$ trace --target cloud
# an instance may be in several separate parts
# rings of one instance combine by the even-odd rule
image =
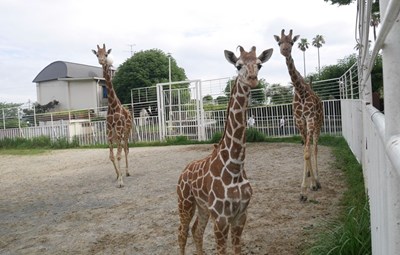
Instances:
[[[97,60],[91,52],[96,45],[104,43],[113,50],[114,64],[119,65],[131,56],[131,44],[133,51],[147,50],[155,48],[171,53],[179,66],[185,69],[187,76],[191,79],[208,79],[234,76],[236,72],[233,66],[226,61],[222,51],[226,49],[234,51],[239,44],[248,49],[254,45],[258,52],[268,48],[274,48],[274,54],[261,70],[260,76],[269,82],[286,84],[290,81],[284,60],[273,37],[283,29],[292,29],[310,42],[316,34],[322,34],[326,39],[326,43],[321,49],[321,61],[322,65],[335,64],[337,60],[354,52],[354,29],[356,10],[356,5],[340,7],[332,6],[321,0],[295,1],[291,0],[270,1],[256,0],[244,3],[237,0],[224,1],[206,0],[201,1],[159,0],[134,1],[118,0],[111,2],[103,0],[72,0],[63,2],[43,0],[31,1],[15,1],[7,0],[0,4],[2,9],[0,33],[0,87],[0,102],[25,102],[29,99],[36,101],[36,86],[32,81],[43,68],[54,61],[61,60],[98,66]],[[307,71],[315,71],[317,64],[317,49],[311,46],[306,52]],[[297,49],[292,53],[297,65],[302,71],[303,53]]]

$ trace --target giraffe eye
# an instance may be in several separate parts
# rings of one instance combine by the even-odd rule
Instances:
[[[236,66],[237,70],[240,70],[242,67],[242,65],[238,65]]]
[[[282,43],[283,42],[278,42],[278,46],[280,46]]]
[[[262,64],[259,64],[257,65],[259,70],[262,68]]]

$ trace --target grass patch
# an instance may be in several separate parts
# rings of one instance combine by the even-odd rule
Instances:
[[[47,150],[55,149],[59,149],[76,148],[80,146],[77,140],[70,141],[67,139],[63,138],[52,140],[47,136],[34,137],[36,138],[27,139],[18,137],[16,138],[5,138],[0,141],[0,153],[3,154],[22,155],[26,155],[39,154],[44,152]]]
[[[336,160],[334,167],[340,169],[345,173],[345,177],[348,189],[344,193],[341,203],[343,210],[337,219],[325,223],[322,232],[315,235],[315,242],[312,246],[308,248],[304,254],[311,255],[318,255],[322,254],[331,255],[366,255],[371,254],[370,211],[369,213],[369,205],[365,191],[362,168],[353,155],[344,138],[338,137],[322,136],[319,145],[324,145],[331,146]]]

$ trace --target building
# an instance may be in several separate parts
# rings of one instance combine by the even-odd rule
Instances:
[[[107,91],[104,80],[101,67],[92,66],[68,62],[62,61],[56,61],[47,66],[37,75],[33,81],[36,85],[37,95],[37,102],[42,105],[46,104],[56,99],[59,103],[56,110],[72,110],[103,107],[107,105]]]

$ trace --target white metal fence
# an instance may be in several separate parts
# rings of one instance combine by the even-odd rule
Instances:
[[[380,0],[380,15],[381,21],[379,33],[371,51],[369,35],[372,0],[358,0],[358,44],[360,49],[359,68],[360,99],[356,99],[351,93],[342,94],[343,135],[354,153],[362,165],[370,207],[372,248],[372,254],[381,255],[391,255],[400,254],[400,110],[400,24],[400,0]],[[375,59],[379,51],[382,51],[384,95],[384,113],[379,111],[372,105],[371,72]]]
[[[49,136],[52,140],[61,139],[76,140],[82,145],[107,144],[105,116],[102,110],[96,109],[86,109],[86,110],[49,113],[43,114],[37,114],[36,118],[42,120],[35,125],[30,122],[31,127],[25,124],[18,127],[0,129],[0,139],[20,137],[25,138],[31,138],[41,136]],[[134,118],[134,128],[129,141],[151,142],[163,140],[168,137],[185,136],[190,139],[199,140],[210,140],[216,132],[223,132],[226,116],[226,109],[221,110],[216,110],[202,111],[204,118],[204,124],[201,129],[198,124],[198,120],[192,118],[192,116],[182,116],[185,114],[192,114],[185,111],[178,112],[179,118],[175,117],[167,136],[160,131],[160,126],[167,127],[168,125],[168,120],[164,120],[164,124],[160,125],[160,120],[159,116],[144,115]],[[249,108],[248,115],[253,117],[256,123],[251,127],[268,136],[272,137],[291,136],[299,134],[294,124],[291,104],[282,104],[278,105],[270,105],[254,106]],[[340,100],[324,100],[324,124],[321,131],[322,134],[337,135],[342,135],[342,122]],[[283,127],[279,126],[282,118],[285,120]],[[197,135],[202,131],[202,136]],[[73,114],[79,111],[79,115]],[[34,116],[28,116],[30,119]],[[172,114],[176,115],[177,111]]]

